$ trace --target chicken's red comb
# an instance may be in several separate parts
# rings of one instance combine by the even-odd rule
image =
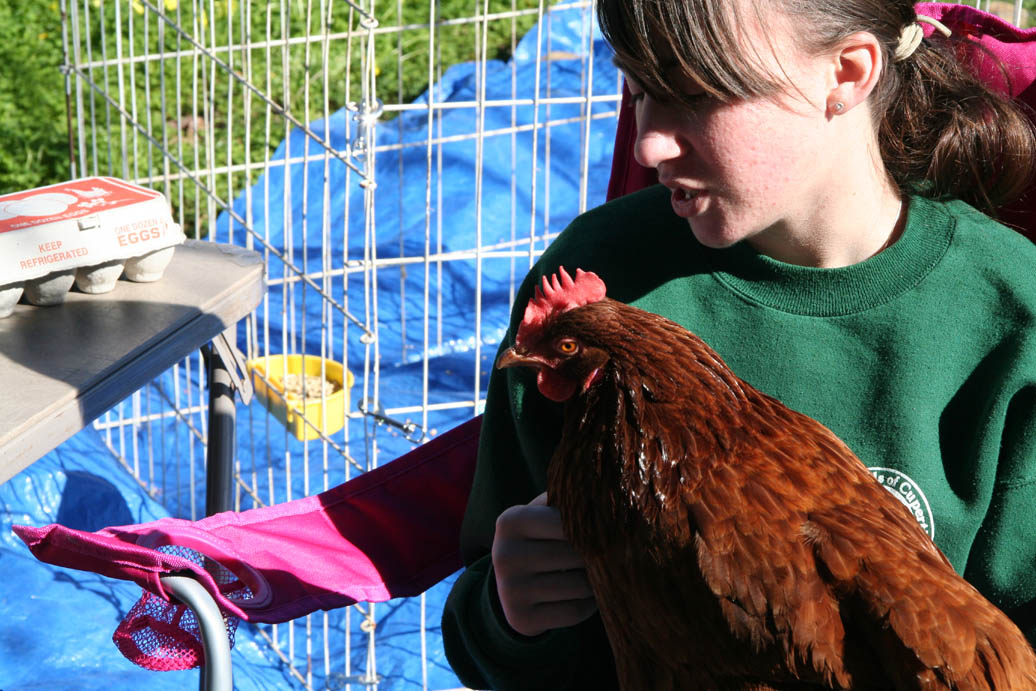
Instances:
[[[541,286],[536,287],[535,295],[528,303],[515,340],[521,342],[526,335],[543,324],[549,316],[604,299],[606,292],[606,285],[595,273],[576,269],[575,280],[568,274],[562,266],[550,279],[543,277]]]

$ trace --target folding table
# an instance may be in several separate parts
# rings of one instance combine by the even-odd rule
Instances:
[[[5,481],[106,412],[114,405],[199,348],[206,350],[209,399],[207,513],[229,509],[233,454],[234,392],[236,388],[247,402],[252,390],[241,357],[224,334],[258,305],[264,293],[263,263],[258,253],[231,245],[189,240],[178,247],[161,280],[149,284],[119,280],[114,291],[96,296],[71,290],[62,305],[42,307],[19,303],[11,315],[0,320],[0,433],[0,483]]]

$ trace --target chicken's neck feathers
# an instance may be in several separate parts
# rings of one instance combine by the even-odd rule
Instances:
[[[673,322],[638,311],[630,315],[617,308],[611,321],[593,314],[593,335],[583,337],[612,354],[597,382],[585,393],[567,402],[562,440],[548,474],[554,488],[547,491],[572,503],[563,513],[582,524],[583,520],[599,525],[626,526],[626,530],[650,530],[653,537],[648,541],[662,549],[677,549],[692,540],[688,508],[696,502],[703,476],[735,457],[744,439],[739,431],[745,428],[743,417],[760,394],[739,380],[705,343]],[[610,537],[588,526],[589,530],[571,530],[574,535],[597,535],[596,544],[581,547],[594,551],[605,549]]]

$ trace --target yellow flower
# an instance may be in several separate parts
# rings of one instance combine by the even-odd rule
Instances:
[[[178,0],[164,0],[164,5],[167,12],[171,12],[175,10],[178,5]]]
[[[138,14],[144,14],[145,8],[142,3],[138,0],[133,0],[132,5],[133,10]]]

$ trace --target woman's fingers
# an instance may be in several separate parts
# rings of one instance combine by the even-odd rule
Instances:
[[[581,558],[564,536],[558,511],[546,505],[546,495],[542,494],[527,505],[518,505],[505,510],[497,520],[492,555],[498,595],[507,621],[518,633],[531,636],[553,628],[573,625],[584,620],[597,610]]]
[[[596,602],[585,580],[585,575],[573,577],[577,572],[559,572],[561,573],[537,577],[524,585],[512,582],[510,586],[502,584],[498,578],[498,592],[507,623],[517,632],[527,636],[534,636],[552,629],[576,625],[591,616],[597,609]]]
[[[567,541],[521,537],[503,537],[498,535],[492,547],[492,559],[496,570],[514,571],[525,573],[553,572],[584,568],[584,562]]]
[[[593,593],[587,579],[585,570],[581,569],[566,570],[535,574],[528,583],[528,588],[532,595],[532,600],[540,604],[589,599],[593,599]]]
[[[557,509],[544,505],[517,505],[507,509],[497,518],[496,527],[497,536],[502,535],[532,539],[555,540],[565,540],[559,513]]]
[[[542,506],[546,506],[548,502],[547,499],[547,495],[546,490],[529,502],[528,506],[534,506],[538,505]]]

